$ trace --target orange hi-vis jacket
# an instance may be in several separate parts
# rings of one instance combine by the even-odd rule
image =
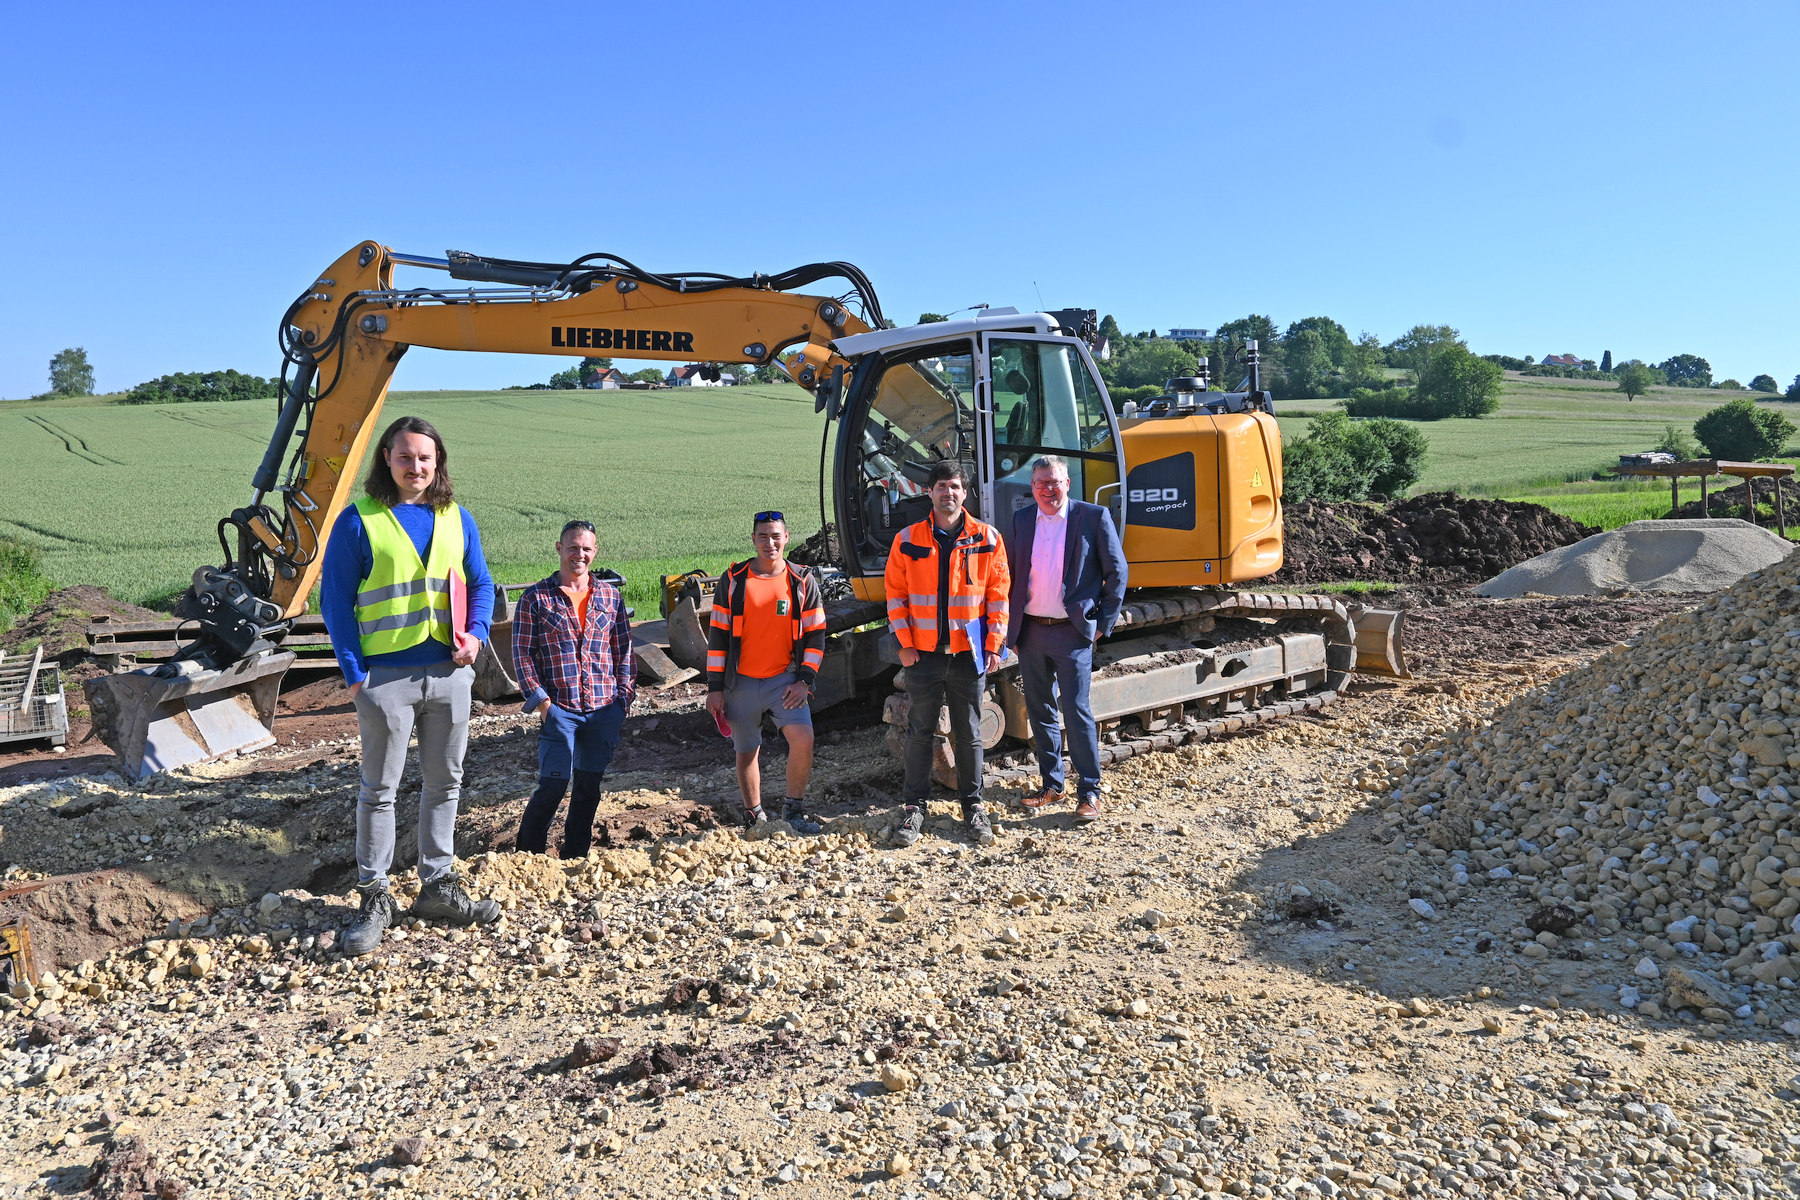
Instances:
[[[737,662],[744,630],[746,580],[754,559],[732,564],[720,577],[715,589],[708,639],[707,682],[709,691],[725,691],[736,683]],[[794,649],[792,666],[798,681],[812,688],[824,656],[827,621],[820,582],[815,572],[784,561],[788,586],[790,631]]]
[[[886,602],[890,627],[902,646],[926,653],[943,646],[953,653],[972,650],[971,630],[981,631],[985,656],[994,660],[1002,656],[1007,625],[1010,575],[1003,544],[995,529],[971,516],[965,516],[963,528],[953,543],[949,568],[948,613],[938,613],[939,567],[938,543],[929,517],[902,530],[895,538],[885,569]]]

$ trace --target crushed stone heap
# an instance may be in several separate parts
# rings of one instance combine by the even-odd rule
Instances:
[[[1750,575],[1694,610],[1666,618],[1639,637],[1507,705],[1486,727],[1463,730],[1406,763],[1384,817],[1397,835],[1386,870],[1414,895],[1439,905],[1475,899],[1484,887],[1526,888],[1546,905],[1544,920],[1513,932],[1528,959],[1558,954],[1622,955],[1617,998],[1650,1014],[1692,1007],[1711,1020],[1792,1025],[1800,970],[1800,834],[1795,817],[1795,790],[1800,787],[1800,692],[1800,558],[1791,556],[1776,567]],[[1582,938],[1612,939],[1600,949]]]
[[[1543,552],[1572,543],[1599,531],[1534,504],[1464,497],[1449,491],[1423,494],[1385,506],[1345,502],[1303,501],[1284,509],[1285,563],[1269,583],[1289,585],[1355,580],[1421,584],[1466,584],[1478,582]]]
[[[1532,593],[1553,596],[1601,595],[1619,591],[1693,593],[1718,591],[1750,573],[1779,563],[1793,550],[1793,544],[1773,532],[1736,519],[1696,520],[1641,520],[1526,560],[1482,584],[1475,590],[1482,596],[1512,598]]]

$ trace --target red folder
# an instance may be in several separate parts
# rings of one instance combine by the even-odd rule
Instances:
[[[450,615],[450,622],[453,635],[464,634],[469,631],[469,615],[468,586],[460,568],[452,566],[450,573],[449,585]]]

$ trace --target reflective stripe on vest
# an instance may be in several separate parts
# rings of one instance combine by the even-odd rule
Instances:
[[[392,653],[434,640],[453,647],[450,625],[450,581],[452,573],[461,569],[465,548],[460,510],[454,503],[434,513],[434,527],[425,562],[390,508],[367,496],[355,503],[371,547],[372,563],[370,574],[361,581],[354,604],[361,649],[365,656]]]

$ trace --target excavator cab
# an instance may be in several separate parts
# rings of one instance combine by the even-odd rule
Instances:
[[[1116,521],[1124,517],[1119,487],[1123,466],[1117,422],[1090,354],[1080,339],[1059,334],[1051,316],[990,309],[974,319],[868,333],[837,339],[837,348],[855,362],[841,418],[834,474],[838,527],[846,532],[844,566],[861,598],[880,599],[882,571],[896,533],[930,513],[925,483],[934,461],[960,460],[971,482],[967,509],[1005,530],[1013,512],[1032,502],[1031,463],[1039,454],[1056,454],[1068,461],[1073,495],[1113,505]]]

